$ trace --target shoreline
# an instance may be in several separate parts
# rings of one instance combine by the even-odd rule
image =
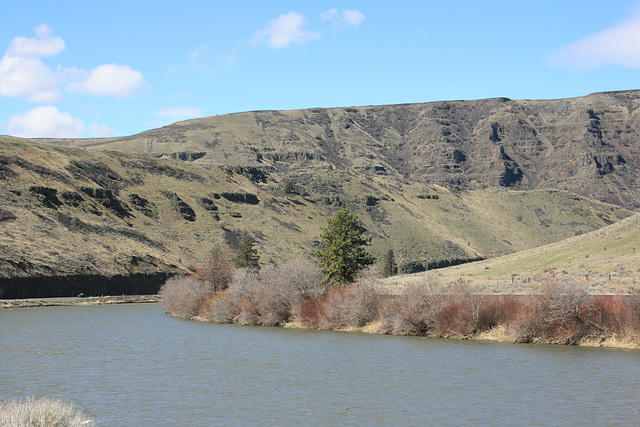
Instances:
[[[357,333],[398,336],[430,338],[437,339],[478,341],[483,342],[495,342],[513,344],[541,346],[569,346],[603,348],[627,350],[640,350],[640,344],[629,340],[621,340],[615,335],[603,340],[599,339],[584,339],[576,344],[538,343],[516,343],[504,324],[498,325],[490,330],[477,333],[469,337],[447,336],[449,337],[438,337],[431,335],[401,335],[391,334],[383,332],[381,322],[376,320],[361,327],[350,327],[335,329],[326,329],[309,326],[299,321],[294,320],[274,327],[285,329],[295,329],[349,333]],[[224,324],[220,323],[212,322],[201,316],[192,316],[185,319],[198,322],[217,324]],[[262,327],[259,325],[253,325],[237,323],[232,323],[233,325],[251,327]],[[167,315],[173,317],[180,318],[180,317],[165,313]]]
[[[0,299],[0,309],[6,309],[36,307],[77,306],[141,303],[159,303],[158,295],[123,295],[117,296],[85,297],[86,298],[70,297],[14,299],[6,300]],[[339,329],[324,329],[311,327],[298,321],[291,321],[277,327],[285,329],[323,330],[336,332],[359,333],[389,335],[382,331],[380,321],[374,321],[362,327],[350,327]],[[467,338],[455,337],[446,337],[440,339],[453,339],[492,342],[515,343],[504,325],[499,325],[489,331],[481,332]],[[604,340],[596,339],[587,339],[580,342],[576,346],[588,347],[611,348],[627,350],[640,350],[640,344],[625,340],[619,340],[614,336]],[[199,316],[188,317],[189,320],[208,323],[216,323]],[[561,344],[533,344],[537,345],[563,345]],[[241,326],[255,326],[253,325],[244,325],[236,323]],[[167,313],[170,317],[178,317]]]
[[[141,303],[158,303],[160,298],[156,295],[120,295],[116,296],[84,297],[83,298],[75,297],[36,298],[16,299],[0,299],[0,309],[24,308],[29,307],[75,306],[99,305],[114,304]]]

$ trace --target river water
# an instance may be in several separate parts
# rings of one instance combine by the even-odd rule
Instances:
[[[239,326],[207,324],[168,317],[157,304],[133,304],[129,305],[27,308],[0,311],[0,400],[29,396],[63,398],[85,409],[103,426],[319,425],[640,425],[640,351],[507,344]]]

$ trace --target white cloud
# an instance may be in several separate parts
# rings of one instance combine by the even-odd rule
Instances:
[[[338,9],[333,8],[331,9],[330,9],[321,13],[321,17],[323,20],[327,20],[334,19],[338,16]]]
[[[89,127],[89,133],[94,136],[97,137],[107,137],[115,135],[115,130],[112,128],[106,125],[100,125],[96,123],[92,123]]]
[[[640,69],[640,13],[613,26],[602,30],[562,47],[551,53],[549,59],[552,64],[563,67],[578,69],[591,69],[609,65],[618,65],[636,69]]]
[[[55,56],[65,49],[65,43],[62,38],[52,36],[53,32],[46,24],[42,24],[34,29],[37,38],[15,37],[6,53],[11,56],[28,57],[34,56],[39,57]]]
[[[364,21],[365,17],[361,12],[354,10],[347,10],[342,12],[342,19],[344,23],[351,26],[356,27],[360,25]]]
[[[200,108],[188,106],[172,106],[174,107],[169,107],[158,110],[155,114],[162,117],[174,119],[179,120],[196,117],[200,117],[204,114]]]
[[[14,115],[9,118],[7,128],[10,135],[25,137],[78,137],[82,134],[84,126],[82,120],[73,117],[67,113],[60,112],[56,107],[50,106],[42,106],[31,110],[23,114],[18,114]]]
[[[60,100],[60,94],[57,86],[58,80],[52,70],[39,59],[35,57],[14,57],[6,54],[0,61],[0,95],[24,99],[33,102],[56,102]]]
[[[52,31],[47,25],[43,24],[34,29],[37,38],[15,37],[0,61],[0,95],[26,99],[32,102],[56,102],[60,100],[60,94],[57,86],[59,82],[54,72],[39,59],[40,57],[53,56],[64,50],[65,44],[61,37],[52,37]]]
[[[354,10],[348,10],[340,11],[334,8],[321,13],[320,17],[324,20],[330,20],[334,22],[334,25],[339,25],[357,27],[364,21],[365,17],[361,12]]]
[[[132,96],[136,91],[149,86],[143,77],[142,73],[136,71],[125,65],[119,65],[114,63],[99,66],[84,76],[81,80],[72,82],[68,85],[67,90],[70,93],[81,93],[99,96],[104,96],[127,97]]]
[[[268,22],[263,29],[257,31],[251,43],[258,45],[266,44],[270,48],[278,49],[286,47],[292,43],[303,44],[321,38],[321,33],[316,32],[308,28],[304,16],[294,12],[289,12],[278,17]]]
[[[208,55],[209,51],[208,47],[206,45],[202,45],[192,52],[189,58],[192,62],[198,59],[207,55]]]

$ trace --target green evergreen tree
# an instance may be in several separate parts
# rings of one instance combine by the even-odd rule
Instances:
[[[234,259],[234,266],[237,268],[242,268],[249,267],[257,269],[259,268],[259,262],[258,264],[259,257],[255,248],[254,249],[255,241],[247,232],[241,238]]]
[[[393,249],[389,249],[385,255],[382,260],[381,271],[382,277],[389,277],[393,276],[397,274],[397,265],[395,259],[395,255]]]
[[[344,208],[336,213],[333,217],[329,219],[327,228],[321,233],[320,238],[325,247],[316,254],[321,259],[319,264],[327,276],[333,279],[340,285],[351,283],[362,269],[374,263],[375,259],[366,251],[365,246],[370,245],[370,239],[363,237],[366,230],[359,221],[357,215]]]
[[[287,179],[286,181],[285,179],[283,190],[284,194],[295,194],[296,192],[296,181],[295,181],[291,179]]]

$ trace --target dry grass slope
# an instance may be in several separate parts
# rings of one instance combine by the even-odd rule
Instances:
[[[598,230],[550,244],[479,262],[445,268],[438,271],[393,277],[385,281],[389,289],[399,290],[408,284],[419,282],[430,276],[444,283],[464,282],[473,286],[476,291],[487,293],[537,293],[545,279],[570,279],[585,284],[591,294],[608,294],[625,293],[640,286],[640,215],[636,214],[626,219]]]
[[[46,140],[47,144],[12,137],[0,137],[0,280],[48,276],[129,277],[136,275],[188,273],[203,263],[214,244],[225,243],[234,248],[245,230],[255,239],[261,264],[278,263],[301,256],[313,258],[325,220],[342,206],[357,213],[372,237],[371,251],[378,258],[393,248],[401,271],[405,273],[482,258],[491,258],[536,247],[593,231],[627,217],[633,212],[622,208],[640,206],[634,173],[640,169],[634,111],[640,102],[640,91],[588,95],[582,98],[548,101],[517,101],[497,99],[370,107],[249,112],[191,120],[127,137],[86,140]]]
[[[369,231],[373,241],[372,252],[379,257],[390,248],[394,249],[402,271],[406,272],[477,258],[488,258],[529,248],[597,229],[631,215],[627,210],[555,190],[512,192],[500,189],[456,192],[434,185],[414,183],[388,176],[368,176],[344,171],[324,170],[294,174],[271,170],[235,169],[172,159],[44,145],[16,138],[0,137],[0,209],[4,212],[0,224],[0,278],[23,278],[58,275],[107,276],[162,273],[171,274],[188,272],[202,264],[215,243],[228,243],[233,249],[244,230],[253,236],[262,263],[281,262],[301,256],[312,257],[318,246],[317,238],[330,215],[344,205],[357,213]],[[296,179],[297,192],[286,194],[283,190],[284,182]]]

